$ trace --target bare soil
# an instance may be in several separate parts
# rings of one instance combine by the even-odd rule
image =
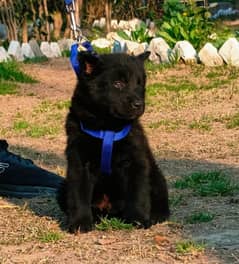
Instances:
[[[182,201],[178,204],[171,207],[172,214],[169,222],[156,225],[147,230],[94,231],[86,234],[70,235],[64,229],[65,218],[58,208],[54,197],[27,199],[0,198],[0,263],[136,263],[163,263],[167,264],[176,263],[239,263],[239,195],[224,197],[199,197],[194,195],[186,190],[177,190],[172,186],[175,180],[196,171],[203,171],[222,170],[236,183],[239,179],[239,128],[227,129],[224,123],[216,120],[239,111],[239,79],[231,84],[220,89],[202,90],[196,92],[183,94],[173,93],[161,95],[157,97],[158,104],[148,107],[142,119],[149,140],[160,166],[167,178],[169,185],[171,199],[182,195]],[[40,81],[33,85],[25,84],[21,85],[20,93],[16,95],[0,96],[0,118],[1,122],[0,137],[7,139],[12,151],[32,159],[40,166],[58,173],[64,176],[66,163],[64,153],[66,139],[64,129],[64,119],[68,109],[62,111],[61,130],[57,135],[34,138],[14,131],[12,127],[17,114],[30,115],[35,107],[46,101],[53,102],[70,100],[76,81],[75,75],[67,59],[61,58],[40,64],[24,65],[24,70]],[[160,82],[166,78],[190,74],[191,66],[182,65],[158,73],[149,75],[148,83]],[[210,211],[215,215],[214,219],[208,223],[187,224],[184,219],[195,211]],[[190,240],[198,242],[205,241],[205,249],[201,251],[193,249],[186,253],[177,252],[177,244],[185,240]],[[208,115],[211,119],[211,129],[207,131],[189,128],[188,124],[203,117]],[[180,121],[176,128],[169,129],[165,126],[149,127],[151,123],[162,120]],[[44,238],[48,234],[58,234],[58,239]]]

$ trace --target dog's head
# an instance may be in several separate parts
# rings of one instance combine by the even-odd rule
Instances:
[[[78,76],[78,83],[75,95],[80,99],[80,103],[83,104],[87,111],[93,114],[98,118],[112,118],[124,120],[134,120],[143,114],[145,106],[145,87],[146,77],[144,67],[144,61],[149,57],[149,51],[138,56],[132,56],[125,54],[110,54],[97,56],[84,52],[79,55],[81,70]]]

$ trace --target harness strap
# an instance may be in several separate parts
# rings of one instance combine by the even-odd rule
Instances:
[[[127,136],[131,129],[131,124],[127,125],[121,130],[118,132],[113,131],[109,130],[91,130],[84,127],[82,122],[80,122],[80,124],[82,131],[91,136],[102,140],[101,162],[101,172],[105,174],[110,175],[111,173],[111,164],[113,147],[113,143],[114,141],[118,141],[122,139]]]

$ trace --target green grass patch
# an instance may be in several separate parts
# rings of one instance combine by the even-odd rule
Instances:
[[[174,187],[178,189],[192,189],[194,194],[196,194],[202,196],[223,196],[232,195],[237,191],[239,190],[239,185],[232,183],[229,177],[220,171],[211,171],[207,172],[197,172],[193,173],[190,175],[178,180],[174,183]]]
[[[227,128],[229,129],[238,128],[239,126],[239,112],[237,112],[237,113],[228,118],[226,125]]]
[[[185,254],[197,252],[202,252],[204,251],[206,246],[205,245],[204,243],[197,243],[193,241],[189,240],[185,240],[183,241],[178,241],[176,244],[176,252],[179,254]]]
[[[211,119],[208,117],[206,116],[204,116],[198,120],[194,120],[187,126],[191,129],[196,129],[202,131],[210,131],[212,128],[211,123]]]
[[[15,122],[14,120],[13,128],[15,131],[19,131],[26,130],[28,128],[29,128],[30,125],[27,121],[23,120],[16,120]]]
[[[181,205],[183,202],[183,195],[172,195],[174,196],[170,196],[169,199],[169,203],[171,207],[175,207]]]
[[[49,243],[56,242],[62,239],[63,237],[64,236],[60,233],[50,231],[48,232],[43,232],[39,234],[38,239],[40,241],[45,243]]]
[[[209,212],[196,212],[194,213],[190,216],[186,218],[186,222],[191,224],[202,223],[209,222],[213,220],[214,219],[214,215]]]
[[[32,123],[28,129],[27,128],[26,135],[33,138],[38,138],[46,136],[54,136],[58,134],[59,133],[59,129],[58,127],[54,127],[49,125],[50,126],[42,126],[34,124],[33,125]]]
[[[40,57],[26,58],[24,61],[25,64],[35,64],[47,62],[50,60],[45,56],[42,56]]]
[[[56,108],[60,110],[65,109],[69,109],[71,105],[71,101],[69,100],[64,100],[66,101],[62,100],[64,101],[59,101],[54,104],[56,107]]]
[[[18,89],[16,88],[18,88],[17,84],[11,82],[5,81],[0,80],[0,95],[15,94],[19,93],[18,92]]]
[[[8,62],[1,62],[0,65],[0,79],[4,80],[17,82],[24,83],[35,83],[38,81],[36,80],[22,71],[21,72],[20,67],[18,63],[14,61],[10,61]]]
[[[69,58],[71,53],[71,51],[69,50],[63,50],[61,53],[62,57],[66,57]]]
[[[111,47],[101,48],[97,47],[93,45],[93,50],[98,54],[107,54],[111,53]]]
[[[123,220],[117,218],[113,218],[103,217],[105,218],[100,218],[100,223],[98,224],[96,224],[96,229],[100,231],[113,230],[132,230],[134,228],[133,224],[129,224],[124,222]]]
[[[182,122],[183,121],[177,120],[172,120],[165,119],[158,121],[149,123],[149,128],[154,129],[156,129],[160,127],[166,127],[164,128],[168,131],[174,131],[179,128]]]

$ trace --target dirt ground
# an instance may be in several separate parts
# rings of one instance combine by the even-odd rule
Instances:
[[[239,195],[220,197],[197,197],[185,190],[177,190],[172,186],[175,180],[196,171],[205,171],[222,170],[236,183],[239,178],[239,128],[226,129],[224,124],[217,121],[221,117],[238,112],[239,106],[239,82],[237,78],[233,83],[220,89],[201,90],[196,93],[189,93],[181,94],[175,93],[158,96],[158,104],[148,106],[144,115],[142,121],[158,162],[168,181],[171,199],[182,196],[182,201],[171,206],[172,215],[169,222],[156,225],[147,230],[136,229],[129,231],[124,230],[108,231],[94,231],[87,234],[70,235],[61,227],[65,220],[56,203],[54,197],[49,197],[30,199],[0,198],[0,263],[123,263],[137,264],[160,263],[170,264],[179,263],[239,263]],[[0,137],[7,139],[11,150],[34,160],[36,164],[60,174],[64,176],[65,166],[64,150],[66,141],[64,129],[64,119],[68,109],[63,109],[59,118],[60,130],[56,135],[36,138],[15,132],[12,127],[17,115],[28,116],[43,102],[62,102],[70,100],[76,80],[75,76],[67,59],[62,58],[43,63],[24,66],[25,71],[35,77],[40,82],[33,85],[23,83],[19,94],[13,95],[0,96],[0,118],[1,122]],[[166,78],[190,74],[191,68],[183,65],[179,67],[167,69],[156,74],[149,74],[148,83],[160,82]],[[189,224],[185,222],[185,217],[199,210],[212,212],[215,216],[212,221],[205,223]],[[206,116],[211,116],[211,129],[207,131],[189,128],[187,124]],[[197,250],[195,246],[188,252],[180,253],[177,249],[177,245],[186,240],[206,243],[202,250]],[[178,120],[179,124],[172,129],[165,126],[153,126],[151,121]],[[42,113],[36,112],[38,116],[33,118],[38,118]]]

